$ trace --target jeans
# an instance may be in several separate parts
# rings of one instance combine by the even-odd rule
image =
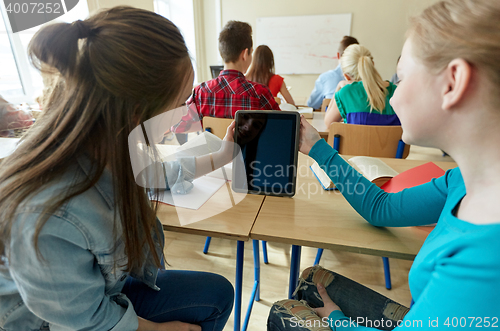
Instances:
[[[409,309],[374,291],[341,275],[325,269],[319,266],[305,269],[299,280],[299,284],[295,292],[296,300],[283,300],[275,303],[271,309],[267,327],[268,331],[288,330],[299,331],[325,331],[330,330],[327,319],[321,320],[311,308],[323,307],[323,302],[316,288],[316,283],[323,283],[330,297],[339,307],[346,316],[364,326],[375,327],[382,330],[391,330],[397,326],[397,322],[403,319]]]
[[[128,277],[122,291],[131,301],[138,316],[154,322],[180,321],[202,326],[202,331],[223,330],[232,310],[234,299],[234,291],[230,282],[222,276],[210,273],[202,272],[170,270],[159,270],[156,285],[162,290],[156,291],[132,277]]]

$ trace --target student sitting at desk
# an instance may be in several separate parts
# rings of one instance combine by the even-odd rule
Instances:
[[[315,86],[307,102],[307,106],[311,107],[315,109],[320,109],[322,105],[324,99],[331,99],[335,92],[339,82],[344,80],[341,65],[341,58],[345,49],[349,46],[353,44],[359,44],[356,38],[349,36],[344,36],[339,45],[337,56],[339,60],[338,66],[334,69],[321,74],[315,82]]]
[[[352,124],[375,125],[400,125],[400,122],[392,107],[389,102],[395,91],[396,85],[382,79],[375,67],[372,55],[366,47],[359,45],[350,45],[344,52],[341,63],[343,72],[346,80],[339,83],[337,90],[328,107],[324,120],[327,128],[333,123],[341,120],[345,123]]]
[[[402,123],[404,141],[409,144],[444,149],[460,167],[447,171],[445,175],[428,183],[392,194],[386,193],[355,172],[319,135],[309,123],[302,118],[300,151],[314,159],[331,177],[336,186],[346,188],[342,193],[348,202],[372,225],[390,227],[414,226],[438,223],[427,238],[415,259],[409,274],[409,284],[415,304],[409,309],[351,280],[319,267],[309,268],[303,272],[297,294],[298,300],[305,300],[309,305],[293,300],[280,301],[273,306],[268,322],[268,330],[313,330],[296,325],[324,321],[323,327],[314,330],[360,330],[389,329],[433,330],[485,328],[496,327],[500,325],[500,214],[498,195],[500,188],[500,155],[497,143],[500,139],[500,64],[497,59],[500,49],[500,27],[497,20],[500,15],[500,3],[488,0],[445,0],[434,4],[412,20],[397,71],[401,83],[391,101]]]
[[[194,76],[188,50],[179,29],[165,18],[150,11],[128,7],[116,7],[101,12],[83,21],[53,24],[40,29],[30,43],[29,52],[34,64],[44,63],[58,70],[64,85],[57,97],[47,104],[44,115],[24,137],[14,153],[1,162],[0,178],[0,329],[7,331],[44,330],[111,330],[115,331],[176,330],[222,330],[232,310],[234,293],[231,283],[221,276],[210,273],[160,269],[164,255],[164,233],[156,215],[156,205],[150,201],[145,189],[137,184],[131,162],[130,133],[154,117],[167,115],[181,106],[190,94]],[[232,148],[228,160],[226,152],[162,163],[169,186],[185,183],[232,159]],[[234,125],[228,128],[225,140],[232,141]]]
[[[33,123],[33,118],[31,114],[22,110],[18,109],[6,100],[0,95],[0,137],[15,137],[23,134],[22,130],[29,128]]]
[[[287,88],[283,77],[274,73],[274,57],[271,49],[266,45],[259,45],[254,52],[252,63],[245,77],[250,81],[256,82],[268,86],[273,96],[277,97],[278,93],[281,93],[287,103],[294,105],[296,104]]]
[[[203,83],[196,87],[187,103],[190,113],[184,117],[182,122],[173,128],[173,132],[187,132],[193,121],[197,122],[205,116],[224,118],[233,118],[237,110],[281,110],[276,102],[268,87],[262,84],[246,80],[244,75],[252,61],[252,28],[248,23],[236,21],[229,21],[220,33],[219,38],[219,51],[224,63],[224,69],[216,78]]]

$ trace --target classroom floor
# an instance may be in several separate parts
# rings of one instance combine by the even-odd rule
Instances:
[[[388,291],[385,287],[382,259],[378,257],[353,253],[325,250],[321,261],[321,265],[356,281],[402,304],[409,305],[411,298],[408,285],[408,274],[412,261],[390,259],[390,263],[392,282],[392,289]],[[202,251],[206,237],[170,232],[166,232],[165,254],[171,269],[195,270],[217,273],[224,276],[234,284],[235,274],[236,248],[236,242],[232,240],[213,238],[211,242],[209,253],[205,255]],[[262,252],[261,256],[261,300],[254,303],[248,330],[255,331],[266,330],[266,323],[268,314],[273,302],[287,298],[291,246],[285,244],[268,242],[268,252],[269,264],[265,265],[262,261]],[[242,325],[253,285],[253,257],[251,240],[245,244],[245,260],[243,280],[243,308]],[[448,156],[444,157],[441,151],[435,149],[412,146],[408,159],[414,159],[434,161],[454,161]],[[302,247],[301,270],[313,264],[317,249],[308,247]],[[233,315],[231,315],[224,330],[233,331]]]

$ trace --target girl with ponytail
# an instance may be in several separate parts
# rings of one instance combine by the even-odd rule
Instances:
[[[150,201],[144,187],[139,185],[131,161],[130,133],[157,115],[171,114],[183,104],[191,92],[194,75],[187,47],[177,27],[168,20],[152,12],[128,7],[116,7],[101,12],[83,21],[53,24],[41,29],[29,44],[29,51],[33,64],[39,68],[55,68],[60,76],[42,115],[23,138],[16,151],[1,162],[0,175],[0,329],[8,331],[43,330],[114,330],[118,331],[155,330],[222,330],[232,310],[233,288],[225,278],[214,274],[162,269],[164,239],[161,225],[156,217],[156,205]],[[188,188],[194,178],[208,171],[207,164],[219,166],[232,159],[220,151],[209,157],[185,158],[163,164],[168,187]],[[225,139],[231,141],[233,133],[231,126]]]
[[[375,67],[372,55],[366,47],[355,44],[346,48],[340,60],[343,73],[346,80],[339,83],[336,93],[331,101],[325,116],[325,124],[329,127],[331,123],[340,121],[341,119],[346,123],[353,124],[376,125],[400,125],[399,119],[389,103],[390,99],[394,93],[397,86],[387,81],[383,81]]]

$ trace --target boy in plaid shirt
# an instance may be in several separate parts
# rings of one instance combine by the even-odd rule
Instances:
[[[224,118],[234,118],[236,110],[281,110],[267,86],[246,80],[244,75],[252,61],[252,28],[248,23],[236,21],[229,21],[219,35],[219,50],[224,62],[224,70],[220,72],[219,76],[201,84],[195,88],[192,95],[187,102],[189,112],[173,130],[178,133],[189,131],[190,123],[199,121],[205,116]]]

